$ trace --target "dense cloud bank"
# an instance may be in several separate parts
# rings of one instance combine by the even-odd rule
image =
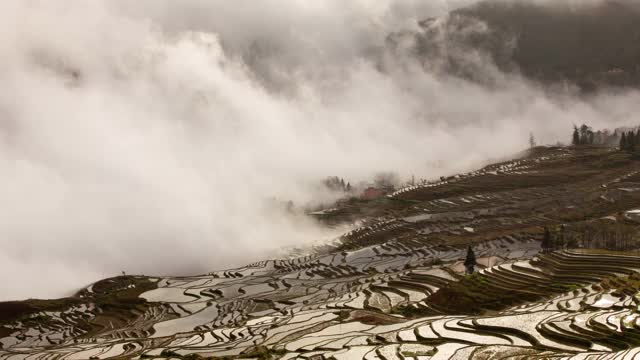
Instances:
[[[631,123],[640,98],[637,93],[601,94],[588,100],[573,98],[570,90],[552,96],[516,76],[501,74],[482,53],[447,45],[447,36],[442,37],[443,50],[460,52],[474,69],[495,80],[491,87],[451,77],[438,70],[437,59],[416,59],[412,37],[390,46],[388,34],[424,32],[417,20],[443,14],[472,1],[223,1],[30,1],[0,3],[0,188],[0,282],[0,299],[63,296],[83,285],[120,272],[152,274],[200,273],[274,256],[280,247],[304,244],[338,235],[344,229],[324,229],[303,216],[272,208],[271,198],[303,204],[328,198],[315,184],[330,174],[359,182],[382,170],[430,178],[475,167],[490,159],[524,150],[531,130],[542,144],[566,141],[573,123],[587,122],[596,127]]]

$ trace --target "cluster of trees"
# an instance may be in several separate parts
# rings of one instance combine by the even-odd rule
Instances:
[[[587,124],[582,124],[579,128],[574,124],[574,129],[572,137],[572,145],[581,145],[594,144],[595,140],[595,134],[590,126],[585,125]]]
[[[622,130],[617,129],[612,132],[608,130],[602,130],[594,131],[590,126],[583,124],[579,127],[574,125],[572,137],[572,143],[574,146],[583,145],[604,145],[615,146],[619,144],[622,146],[623,137],[626,145],[629,135]],[[637,143],[640,145],[640,137],[636,138],[634,134],[634,144]]]
[[[323,182],[324,186],[326,186],[329,190],[334,191],[351,192],[352,188],[350,182],[345,182],[343,178],[340,178],[336,176],[326,178]]]
[[[373,176],[373,186],[378,189],[391,190],[401,183],[399,175],[393,172],[379,172]],[[353,190],[353,186],[342,178],[337,176],[330,176],[323,180],[323,185],[329,190],[337,192],[345,192],[349,193]],[[355,186],[358,187],[362,187],[362,184]],[[415,182],[415,178],[411,181]]]
[[[619,144],[620,150],[625,151],[633,152],[639,150],[640,150],[640,128],[634,133],[633,131],[623,132],[622,133]]]
[[[617,223],[610,224],[592,223],[583,226],[575,231],[575,236],[582,247],[589,248],[602,248],[612,250],[627,250],[637,248],[638,244],[635,226]]]
[[[578,244],[576,243],[574,238],[567,239],[565,231],[565,225],[561,225],[559,230],[557,229],[550,229],[547,227],[544,228],[544,232],[543,239],[541,244],[542,252],[545,253],[549,252],[566,247],[573,248],[577,247]]]
[[[635,235],[636,233],[634,226],[616,223],[614,224],[592,223],[582,224],[578,227],[569,227],[565,225],[552,228],[545,227],[543,238],[541,245],[543,252],[550,252],[557,249],[568,248],[585,248],[604,249],[622,251],[637,248],[639,244]]]

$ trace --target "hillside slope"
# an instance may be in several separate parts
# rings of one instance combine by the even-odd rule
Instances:
[[[416,52],[427,62],[444,61],[449,72],[473,79],[483,79],[480,68],[469,63],[472,52],[479,51],[488,55],[504,72],[520,72],[527,77],[547,84],[568,81],[586,92],[609,87],[640,87],[640,2],[629,0],[604,0],[591,4],[563,1],[532,2],[501,0],[486,0],[469,7],[456,10],[444,21],[440,19],[431,19],[421,22],[422,32],[416,33]],[[442,50],[443,39],[447,40],[446,51]]]
[[[403,188],[387,198],[346,204],[330,216],[349,218],[360,216],[362,226],[307,254],[286,259],[266,260],[242,267],[195,276],[154,278],[126,276],[103,280],[67,299],[0,303],[0,359],[39,358],[83,359],[94,358],[169,358],[348,359],[485,358],[488,354],[545,358],[568,357],[584,352],[597,356],[640,354],[640,318],[635,310],[640,283],[637,232],[640,222],[634,210],[640,200],[640,162],[633,155],[601,147],[535,148],[529,155],[440,181]],[[462,261],[470,244],[475,251],[479,273],[465,277]],[[541,253],[541,240],[545,228],[553,230],[555,252]],[[605,247],[619,251],[596,250]]]

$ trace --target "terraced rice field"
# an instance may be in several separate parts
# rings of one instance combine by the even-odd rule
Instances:
[[[329,244],[296,250],[290,258],[260,261],[243,267],[187,277],[159,277],[125,276],[102,280],[80,291],[75,297],[48,301],[29,301],[0,304],[0,359],[216,358],[341,359],[502,359],[510,358],[627,359],[640,358],[640,296],[640,259],[634,239],[624,241],[624,252],[586,249],[598,241],[580,229],[600,223],[627,229],[637,226],[632,210],[639,208],[640,163],[609,149],[544,148],[515,161],[505,162],[435,183],[403,188],[381,200],[344,206],[331,211],[327,223],[357,220],[363,225]],[[542,228],[563,225],[574,241],[549,252],[541,252]],[[478,262],[475,275],[464,275],[463,262],[468,244],[473,246]]]

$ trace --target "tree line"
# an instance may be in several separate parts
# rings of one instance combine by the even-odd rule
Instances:
[[[606,129],[595,131],[589,126],[583,123],[580,127],[574,125],[572,137],[572,145],[578,146],[579,145],[608,145],[613,146],[618,145],[620,138],[618,129],[612,132]]]
[[[572,137],[572,145],[581,145],[594,144],[595,140],[595,134],[590,126],[585,125],[587,124],[582,124],[579,128],[574,124],[574,129]]]
[[[343,178],[340,178],[336,176],[330,176],[332,177],[327,177],[323,182],[324,186],[328,189],[332,191],[351,192],[352,188],[350,182],[345,182]]]
[[[583,145],[598,145],[619,146],[620,150],[629,152],[640,151],[640,127],[635,131],[633,130],[617,129],[612,132],[608,130],[601,130],[595,131],[589,126],[583,123],[580,127],[574,125],[572,137],[572,145],[576,146]]]
[[[622,132],[619,143],[620,150],[624,151],[633,152],[640,150],[640,128],[634,133],[632,130],[627,132]]]
[[[603,249],[621,251],[633,249],[637,249],[640,244],[636,235],[636,230],[634,226],[620,223],[605,224],[601,223],[586,223],[578,226],[564,225],[553,227],[545,227],[541,245],[543,252],[550,252],[558,249],[569,248],[580,248]]]

